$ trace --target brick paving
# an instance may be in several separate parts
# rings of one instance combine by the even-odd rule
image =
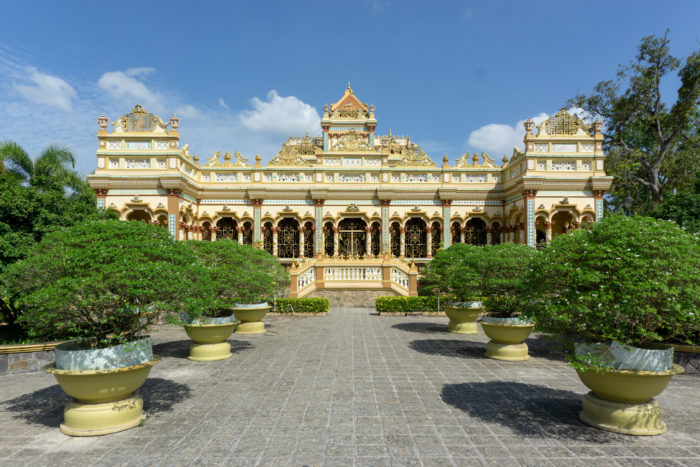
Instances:
[[[0,466],[48,465],[310,465],[470,465],[604,466],[700,465],[700,376],[677,376],[659,398],[669,432],[656,437],[633,437],[600,431],[580,423],[577,416],[585,390],[575,373],[540,335],[528,340],[533,358],[527,362],[507,363],[483,358],[485,335],[454,335],[446,332],[447,317],[379,317],[366,307],[333,309],[326,317],[269,319],[267,335],[230,337],[234,358],[219,362],[201,363],[187,360],[189,342],[182,328],[163,327],[152,333],[156,352],[163,357],[141,390],[149,417],[144,426],[104,437],[70,438],[57,430],[67,399],[51,375],[41,373],[0,376]]]

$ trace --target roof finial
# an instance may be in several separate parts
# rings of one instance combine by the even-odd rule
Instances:
[[[353,92],[350,84],[350,80],[349,82],[348,80],[347,91],[351,93]]]

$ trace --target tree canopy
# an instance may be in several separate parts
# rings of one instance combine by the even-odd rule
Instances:
[[[0,172],[22,183],[42,189],[51,189],[57,186],[63,188],[70,188],[76,190],[83,189],[87,183],[74,171],[75,163],[75,156],[67,147],[60,145],[49,145],[36,159],[32,159],[22,147],[13,141],[0,142]]]

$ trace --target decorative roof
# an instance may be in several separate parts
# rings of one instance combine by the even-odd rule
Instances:
[[[589,127],[578,116],[569,114],[566,109],[562,108],[553,116],[549,118],[537,126],[538,130],[538,137],[543,136],[552,136],[556,135],[571,136],[577,135],[584,136],[589,136]]]
[[[436,167],[436,163],[433,161],[423,152],[419,146],[413,144],[401,151],[401,159],[397,162],[397,167],[415,167],[419,166],[428,167]]]
[[[311,164],[305,161],[303,156],[299,154],[299,148],[295,145],[289,143],[285,143],[279,153],[269,161],[268,166],[302,167],[307,167]]]
[[[343,96],[339,101],[331,105],[331,117],[336,118],[345,118],[350,119],[367,118],[369,115],[368,106],[360,101],[354,94],[349,82],[348,85]]]
[[[120,117],[117,121],[112,123],[118,132],[164,132],[168,125],[159,117],[146,111],[141,105],[136,105],[131,112]]]

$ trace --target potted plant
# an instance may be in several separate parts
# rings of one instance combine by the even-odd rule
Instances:
[[[144,419],[142,399],[134,393],[144,382],[152,366],[160,360],[153,355],[150,339],[144,332],[152,323],[157,321],[162,310],[178,309],[190,291],[181,284],[193,283],[202,270],[195,257],[164,230],[144,223],[112,221],[92,221],[49,233],[31,251],[27,258],[10,266],[4,273],[2,279],[7,290],[11,291],[22,311],[18,321],[26,327],[30,336],[38,338],[59,334],[79,336],[83,338],[56,347],[56,363],[47,368],[57,379],[63,390],[74,398],[64,410],[64,422],[60,428],[63,433],[76,436],[94,436],[125,430],[141,423]]]
[[[238,323],[235,328],[237,334],[260,334],[265,332],[263,318],[270,308],[264,297],[272,298],[281,294],[289,279],[288,275],[277,259],[264,250],[257,249],[229,240],[219,240],[215,242],[188,242],[188,246],[202,261],[208,269],[208,276],[215,289],[214,293],[221,305],[219,311],[226,309],[233,313]]]
[[[604,430],[635,435],[651,435],[663,433],[666,429],[659,404],[653,398],[663,390],[673,375],[682,372],[682,368],[672,363],[673,349],[656,350],[665,338],[689,335],[700,326],[700,244],[696,236],[686,232],[672,222],[640,217],[627,217],[616,215],[607,217],[586,230],[580,230],[558,237],[534,261],[525,283],[530,298],[526,314],[536,320],[538,329],[561,336],[565,343],[578,342],[569,348],[569,357],[581,380],[591,391],[585,396],[580,417],[585,423]]]

